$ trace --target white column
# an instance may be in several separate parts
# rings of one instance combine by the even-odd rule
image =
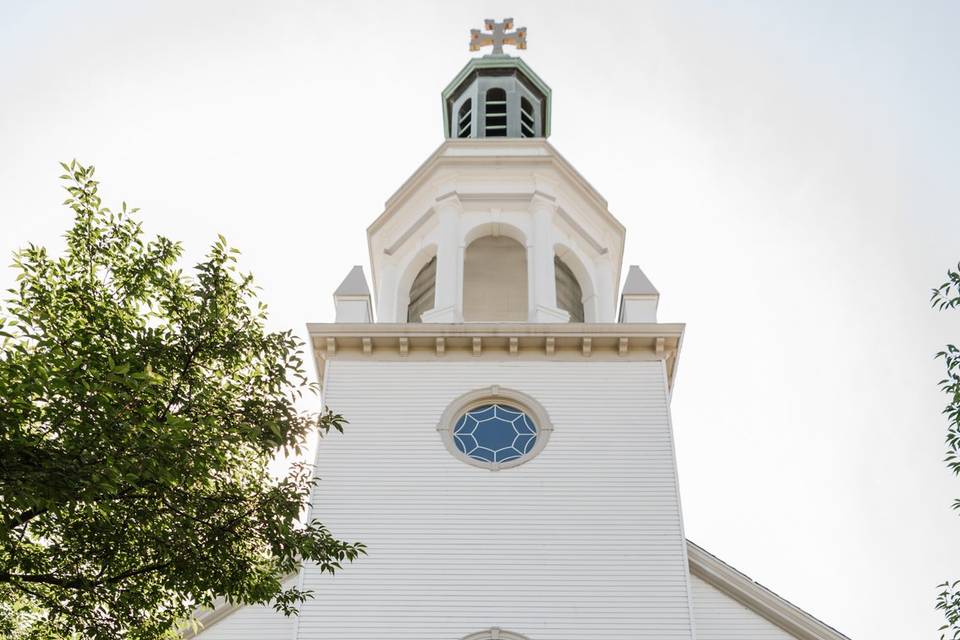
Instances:
[[[556,203],[553,197],[536,191],[530,203],[530,210],[532,217],[532,241],[528,250],[532,256],[532,260],[528,258],[528,268],[532,267],[532,276],[529,280],[532,284],[532,289],[529,293],[532,303],[531,322],[569,322],[569,313],[556,307],[556,288],[554,260],[554,230],[556,210]]]
[[[597,322],[615,322],[616,300],[615,283],[618,275],[614,273],[613,261],[609,255],[604,255],[596,261],[597,271],[596,283],[597,289],[596,296]]]
[[[459,305],[461,282],[460,253],[460,240],[459,236],[462,207],[456,193],[448,195],[437,201],[434,207],[438,222],[437,259],[434,309],[421,314],[423,322],[434,323],[450,323],[462,321],[462,313]]]
[[[396,265],[391,262],[384,261],[379,267],[379,283],[376,288],[377,294],[377,312],[376,316],[380,322],[406,322],[406,314],[400,320],[397,308],[397,289],[399,285]]]

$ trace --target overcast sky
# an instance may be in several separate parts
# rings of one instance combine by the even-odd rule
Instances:
[[[4,256],[29,241],[56,247],[71,220],[58,185],[58,159],[96,163],[106,200],[141,206],[148,230],[184,241],[192,261],[221,233],[243,251],[243,265],[257,276],[277,327],[333,320],[332,292],[354,263],[368,267],[364,228],[382,211],[383,203],[442,141],[440,91],[468,60],[468,29],[509,14],[529,30],[525,59],[554,90],[553,144],[609,201],[610,209],[628,228],[624,265],[639,264],[661,292],[660,319],[688,323],[673,404],[687,537],[856,640],[937,638],[936,584],[960,576],[959,520],[949,507],[960,487],[943,466],[944,398],[936,389],[943,365],[931,357],[944,342],[960,339],[957,316],[929,310],[929,291],[960,258],[960,88],[960,2],[555,2],[53,2],[4,0],[0,5],[0,249]],[[0,272],[2,289],[11,286],[13,271]]]

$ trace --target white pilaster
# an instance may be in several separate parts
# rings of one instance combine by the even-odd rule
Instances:
[[[454,192],[438,199],[434,207],[438,222],[437,257],[436,279],[434,308],[422,314],[422,322],[445,323],[462,322],[462,314],[459,303],[461,283],[461,264],[462,260],[459,235],[462,207],[458,197]]]
[[[377,303],[377,316],[381,322],[390,322],[405,321],[406,317],[401,320],[397,308],[398,269],[393,262],[381,262],[379,269],[379,283],[377,287],[378,294]]]
[[[597,275],[597,299],[596,303],[597,315],[596,322],[615,322],[615,304],[616,296],[615,287],[619,276],[615,272],[613,263],[609,255],[603,255],[596,261]]]
[[[569,313],[556,307],[556,288],[554,260],[555,229],[556,202],[553,197],[538,191],[534,193],[530,203],[530,210],[532,218],[532,241],[528,251],[528,268],[532,274],[530,280],[532,287],[530,292],[531,308],[530,322],[569,322]]]

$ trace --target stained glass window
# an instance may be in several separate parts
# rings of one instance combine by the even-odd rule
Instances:
[[[533,420],[524,412],[510,405],[496,403],[474,407],[463,414],[457,421],[453,430],[453,438],[455,445],[460,452],[478,461],[490,463],[502,463],[518,459],[531,452],[537,439],[537,428]]]

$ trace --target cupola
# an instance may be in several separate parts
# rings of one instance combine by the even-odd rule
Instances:
[[[520,49],[526,49],[526,28],[514,30],[512,17],[499,22],[485,19],[485,32],[471,30],[470,50],[477,51],[482,46],[493,45],[493,53],[472,59],[442,92],[445,138],[547,138],[550,132],[550,88],[520,59],[503,53],[503,44],[513,45]]]

